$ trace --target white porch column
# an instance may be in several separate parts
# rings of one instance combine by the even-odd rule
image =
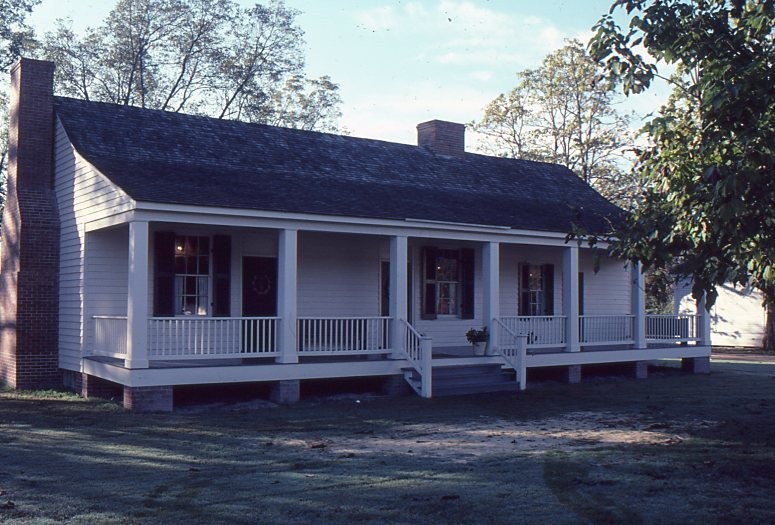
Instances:
[[[149,226],[147,221],[131,221],[129,225],[128,286],[127,303],[127,346],[125,362],[125,366],[130,369],[149,368],[148,348],[149,256]]]
[[[696,303],[698,330],[697,338],[699,338],[698,345],[711,347],[711,323],[710,314],[706,308],[705,303],[705,294]]]
[[[277,349],[278,353],[276,360],[279,363],[298,363],[297,338],[297,256],[298,234],[297,230],[286,229],[280,231],[278,241],[278,307],[279,325]]]
[[[498,326],[494,319],[500,319],[500,266],[499,243],[495,242],[489,242],[484,244],[482,252],[483,254],[483,289],[484,293],[483,298],[483,323],[488,329],[490,336],[488,348],[488,354],[493,355],[499,353],[498,342],[499,341]]]
[[[563,254],[563,313],[566,317],[565,327],[566,343],[566,351],[572,352],[576,352],[580,351],[579,338],[579,288],[578,284],[579,264],[578,245],[573,244],[566,247]]]
[[[631,313],[634,317],[633,324],[633,332],[634,348],[639,349],[647,348],[646,335],[645,296],[645,286],[641,263],[637,262],[631,267]]]
[[[392,236],[390,240],[390,258],[389,265],[390,269],[389,282],[389,314],[392,319],[391,324],[390,342],[393,358],[401,358],[405,355],[406,327],[400,320],[402,319],[408,322],[408,298],[407,294],[408,282],[408,238],[404,236]]]

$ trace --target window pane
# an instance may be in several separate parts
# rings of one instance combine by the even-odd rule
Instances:
[[[176,315],[207,315],[209,308],[209,246],[210,242],[208,237],[186,236],[177,236],[175,242],[175,289]]]
[[[457,291],[458,287],[457,283],[439,283],[437,286],[437,292],[438,296],[437,301],[437,314],[457,314]]]
[[[175,296],[176,300],[175,307],[175,314],[182,314],[184,310],[184,305],[182,300],[184,279],[182,276],[175,276]]]
[[[543,290],[543,284],[542,267],[539,265],[529,265],[529,278],[528,285],[530,290]]]
[[[184,308],[183,313],[186,315],[192,315],[197,311],[196,304],[196,298],[193,296],[184,296]]]
[[[442,257],[437,257],[437,272],[436,279],[439,281],[456,281],[459,279],[458,266],[458,260],[455,258]]]

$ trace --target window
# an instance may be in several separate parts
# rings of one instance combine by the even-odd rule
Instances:
[[[210,238],[203,236],[176,236],[175,243],[175,315],[196,315],[203,316],[208,315],[209,305],[210,246]]]
[[[435,281],[435,307],[437,315],[458,315],[460,277],[460,263],[459,252],[451,250],[439,250],[436,258],[435,267],[435,274],[434,278],[431,282]]]
[[[439,249],[432,247],[424,247],[423,252],[423,319],[432,319],[440,315],[455,315],[464,318],[473,318],[473,289],[474,255],[472,249]]]
[[[153,294],[154,316],[166,317],[175,315],[222,316],[230,316],[231,241],[229,235],[199,236],[182,235],[171,232],[154,232],[154,289]]]
[[[542,265],[528,264],[523,264],[521,267],[519,314],[527,316],[535,316],[554,315],[553,300],[553,282],[554,278],[553,265],[549,264]]]

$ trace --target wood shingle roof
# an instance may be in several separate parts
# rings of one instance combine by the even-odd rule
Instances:
[[[135,201],[385,219],[413,219],[493,225],[522,229],[567,233],[573,222],[599,234],[608,231],[610,221],[620,221],[622,213],[564,166],[466,153],[463,157],[442,156],[420,147],[353,137],[260,125],[60,97],[55,97],[55,111],[76,150]]]

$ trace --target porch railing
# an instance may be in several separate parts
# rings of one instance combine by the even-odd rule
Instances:
[[[668,314],[648,314],[646,317],[646,340],[653,342],[684,342],[699,341],[700,337],[699,322],[699,316],[691,314],[674,315]]]
[[[518,316],[514,317],[501,317],[500,320],[504,327],[515,334],[527,336],[527,346],[530,348],[553,347],[557,347],[565,345],[565,316]]]
[[[92,349],[92,355],[123,358],[126,356],[127,346],[127,316],[93,316],[94,324],[94,337]]]
[[[584,315],[579,317],[579,341],[580,345],[604,345],[631,344],[634,340],[633,331],[635,315]]]
[[[402,318],[398,321],[403,324],[405,328],[405,345],[406,357],[421,379],[420,389],[416,392],[423,397],[428,398],[432,397],[432,345],[431,338],[423,336],[409,323]],[[411,383],[414,389],[414,383]]]
[[[148,326],[148,359],[222,358],[227,357],[256,357],[273,356],[277,354],[277,339],[278,317],[198,318],[173,317],[169,318],[150,318]]]
[[[334,355],[384,353],[390,351],[389,329],[390,317],[304,317],[298,319],[299,355]]]
[[[196,317],[168,317],[148,319],[148,359],[169,359],[236,357],[269,357],[277,355],[279,317],[200,318]],[[320,355],[383,354],[392,352],[390,317],[360,317],[314,318],[298,318],[299,355],[308,356]],[[565,345],[565,316],[516,316],[500,318],[499,347],[515,351],[513,336],[525,335],[527,348],[560,347]],[[629,344],[634,340],[634,315],[586,315],[579,318],[579,340],[581,345]],[[699,315],[658,315],[648,314],[645,319],[647,342],[683,343],[700,341]],[[127,316],[93,315],[93,339],[90,350],[92,355],[125,358],[127,353]],[[405,345],[407,358],[430,389],[430,375],[431,341],[419,334],[407,321],[399,320],[407,326]]]
[[[514,369],[516,373],[516,379],[520,390],[526,390],[526,358],[527,336],[514,333],[499,319],[494,319],[494,321],[499,328],[498,333],[498,347],[506,365]]]

